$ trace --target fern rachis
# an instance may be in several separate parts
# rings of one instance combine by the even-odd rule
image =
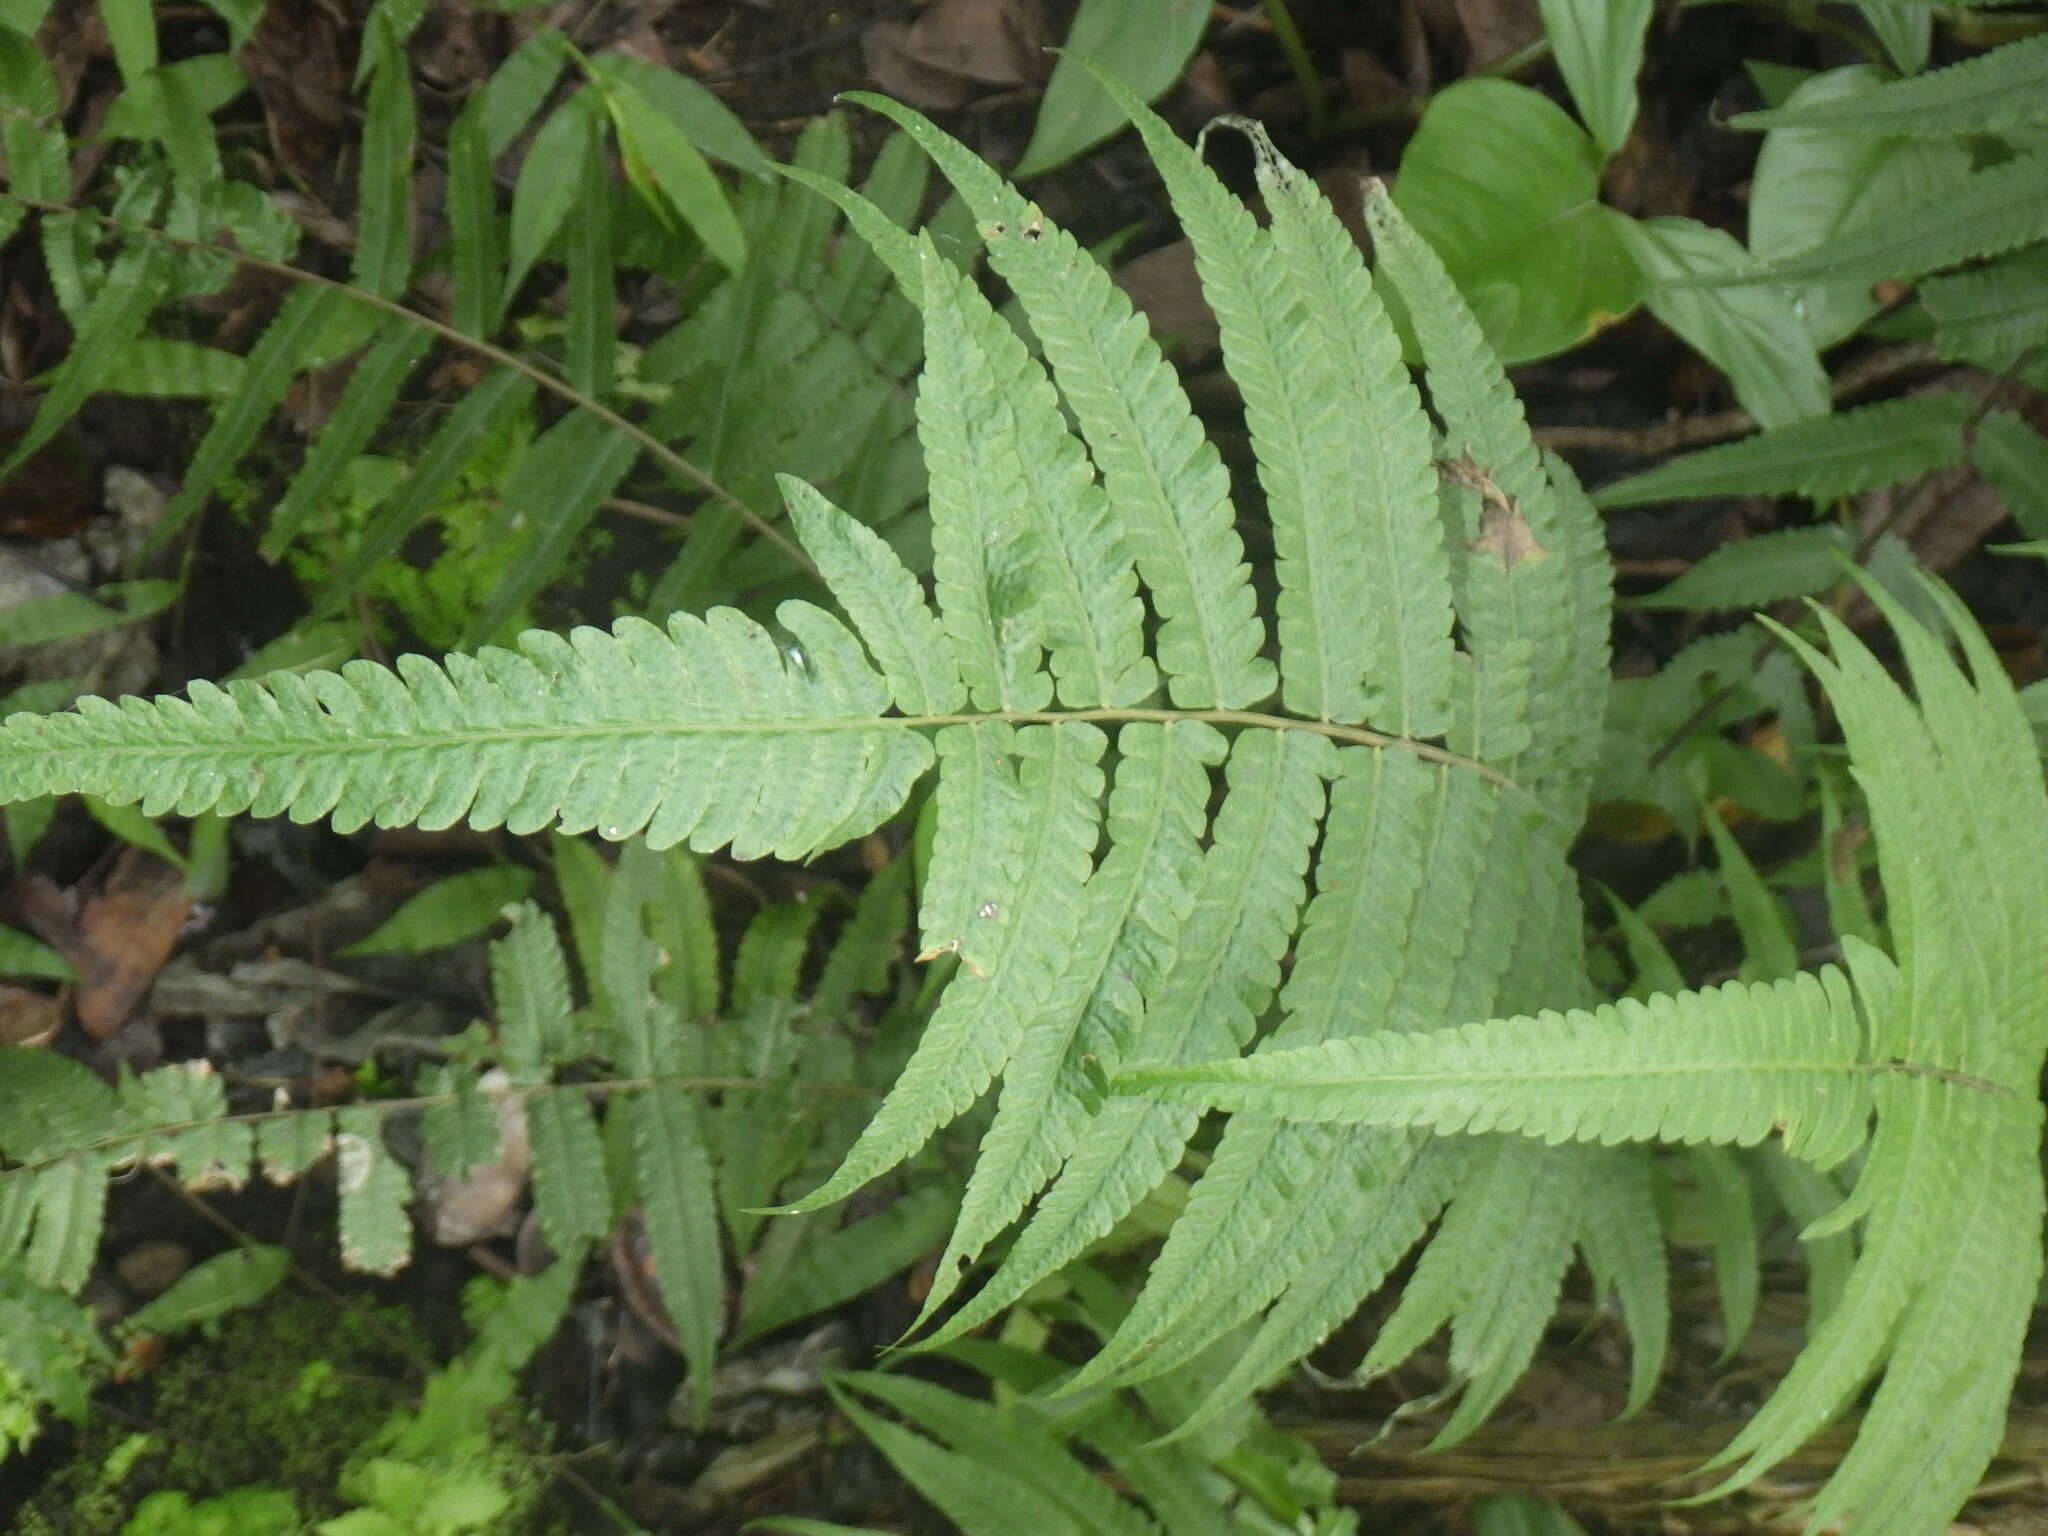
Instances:
[[[1875,1128],[1853,1206],[1865,1246],[1843,1296],[1780,1394],[1730,1447],[1749,1479],[1791,1450],[1889,1359],[1866,1431],[1818,1506],[1867,1530],[1913,1531],[1956,1506],[1988,1454],[2038,1261],[2038,1071],[2048,950],[2020,893],[2048,858],[2038,767],[1988,651],[1959,616],[1974,682],[1896,613],[1921,693],[1915,708],[1837,625],[1830,662],[1804,651],[1836,696],[1886,849],[1898,959],[1851,946],[1851,973],[1601,1010],[1585,973],[1567,847],[1588,793],[1610,597],[1598,519],[1566,469],[1537,455],[1503,375],[1432,255],[1377,192],[1368,198],[1382,269],[1415,320],[1432,422],[1392,347],[1392,328],[1327,204],[1261,141],[1257,161],[1275,221],[1263,229],[1147,111],[1125,99],[1190,230],[1244,396],[1281,564],[1271,647],[1236,536],[1224,473],[1171,374],[1097,266],[959,146],[893,109],[955,183],[1044,346],[1044,365],[938,250],[842,189],[833,195],[926,318],[919,424],[932,484],[934,608],[886,543],[808,487],[784,485],[793,522],[850,625],[808,602],[783,603],[770,625],[731,611],[521,639],[518,649],[193,689],[188,700],[103,702],[0,727],[0,791],[13,798],[80,788],[150,808],[562,830],[800,859],[879,825],[935,769],[934,828],[918,913],[924,956],[954,968],[915,1054],[839,1170],[793,1208],[810,1211],[898,1165],[999,1079],[1002,1087],[932,1304],[1030,1203],[1037,1206],[994,1276],[940,1331],[959,1333],[1083,1250],[1178,1166],[1203,1104],[1240,1105],[1121,1329],[1069,1387],[1152,1376],[1252,1321],[1240,1363],[1187,1421],[1218,1413],[1325,1337],[1418,1241],[1428,1245],[1365,1367],[1385,1369],[1446,1325],[1464,1398],[1444,1435],[1468,1431],[1527,1363],[1574,1250],[1611,1284],[1639,1341],[1639,1401],[1663,1346],[1665,1282],[1640,1142],[1783,1140],[1788,1152],[1838,1164]],[[628,1014],[614,1054],[669,1071],[661,1013]],[[644,1184],[675,1175],[676,1126],[634,1127]],[[1985,1197],[1942,1208],[1943,1145],[1965,1148]],[[1925,794],[1932,783],[1999,786],[1964,798],[1960,854]],[[1958,1403],[1953,1439],[1918,1435],[1910,1404],[1918,1392]],[[593,1139],[569,1109],[547,1131],[564,1165]],[[356,1185],[389,1203],[361,1117]],[[1889,1504],[1882,1473],[1910,1455],[1915,1495]],[[1509,1054],[1549,1056],[1547,1081],[1502,1069]]]

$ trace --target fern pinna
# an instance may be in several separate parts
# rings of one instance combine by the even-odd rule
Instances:
[[[1462,1398],[1439,1439],[1466,1434],[1506,1393],[1536,1346],[1575,1252],[1617,1301],[1636,1342],[1632,1403],[1654,1387],[1669,1323],[1647,1142],[1782,1139],[1789,1153],[1831,1166],[1862,1156],[1855,1196],[1808,1235],[1862,1224],[1864,1248],[1844,1294],[1783,1390],[1730,1447],[1752,1478],[1826,1420],[1889,1358],[1867,1430],[1818,1507],[1867,1531],[1916,1531],[1959,1503],[1992,1449],[2038,1262],[2037,1070],[2047,951],[2018,892],[2041,868],[2044,805],[2026,731],[1969,624],[1974,692],[1926,633],[1898,616],[1923,694],[1916,710],[1839,627],[1825,663],[1886,847],[1898,964],[1856,947],[1850,972],[1602,1010],[1584,970],[1577,891],[1565,857],[1586,799],[1606,675],[1609,577],[1598,519],[1565,466],[1538,455],[1501,370],[1439,264],[1375,187],[1366,198],[1382,278],[1398,287],[1425,362],[1426,415],[1374,282],[1326,201],[1250,124],[1264,227],[1139,103],[1105,80],[1138,125],[1188,231],[1245,409],[1276,559],[1269,635],[1222,462],[1143,325],[1090,257],[960,145],[882,100],[954,183],[1042,349],[1043,362],[934,244],[817,177],[924,314],[926,362],[916,408],[930,486],[933,603],[881,538],[800,482],[783,482],[792,523],[846,618],[791,600],[766,624],[732,610],[522,638],[517,649],[191,689],[188,699],[100,701],[0,729],[0,791],[15,797],[81,789],[148,809],[564,831],[798,859],[875,828],[936,768],[920,957],[954,971],[905,1070],[836,1173],[790,1210],[815,1210],[900,1164],[1000,1079],[994,1111],[923,1320],[953,1339],[1088,1248],[1176,1168],[1207,1104],[1237,1107],[1122,1327],[1065,1390],[1152,1376],[1255,1320],[1233,1371],[1186,1417],[1184,1433],[1239,1401],[1328,1335],[1426,1237],[1403,1296],[1358,1369],[1388,1370],[1446,1327]],[[990,1276],[949,1314],[964,1274],[1029,1210]],[[1929,786],[1969,784],[1951,810]]]

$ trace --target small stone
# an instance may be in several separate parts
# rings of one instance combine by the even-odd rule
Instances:
[[[116,1260],[115,1271],[123,1286],[139,1299],[150,1299],[165,1291],[192,1267],[192,1255],[184,1245],[168,1239],[150,1239],[137,1244]]]

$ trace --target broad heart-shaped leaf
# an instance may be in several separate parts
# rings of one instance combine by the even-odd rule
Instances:
[[[1499,80],[1473,79],[1452,86],[1434,96],[1401,159],[1393,202],[1436,251],[1502,361],[1512,364],[1564,351],[1627,314],[1638,301],[1642,281],[1614,229],[1614,215],[1599,204],[1600,152],[1563,110],[1530,88]]]

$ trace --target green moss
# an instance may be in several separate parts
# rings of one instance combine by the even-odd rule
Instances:
[[[224,1318],[206,1337],[177,1346],[138,1404],[123,1403],[125,1423],[94,1414],[71,1460],[52,1474],[17,1519],[18,1536],[118,1536],[144,1497],[156,1491],[183,1492],[198,1501],[256,1486],[282,1490],[312,1519],[338,1513],[348,1506],[335,1489],[348,1459],[407,1393],[406,1353],[423,1354],[426,1347],[410,1317],[395,1309],[342,1309],[290,1292],[281,1292],[259,1307]],[[129,1427],[139,1418],[159,1427],[154,1434],[137,1437]]]

